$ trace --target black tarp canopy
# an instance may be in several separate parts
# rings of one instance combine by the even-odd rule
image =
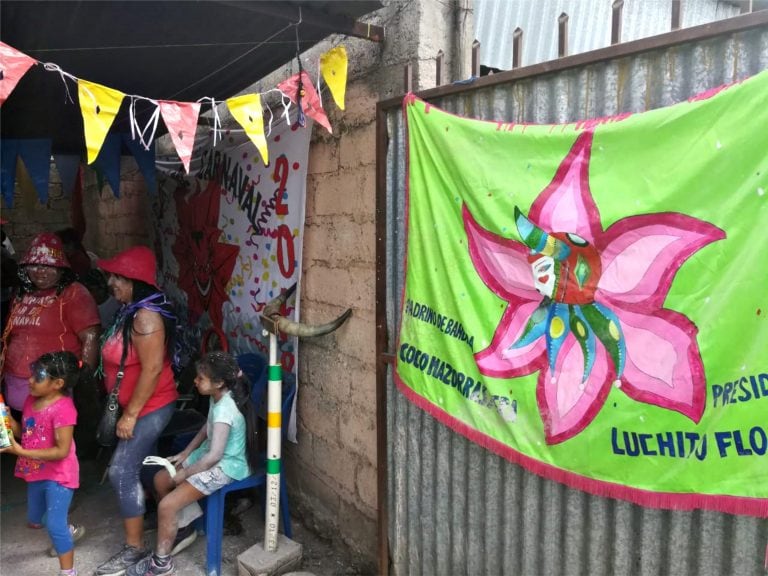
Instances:
[[[383,29],[356,21],[359,17],[381,7],[381,2],[368,0],[343,1],[226,1],[222,0],[136,1],[23,1],[3,0],[0,4],[0,40],[42,62],[52,62],[74,76],[131,94],[150,98],[191,102],[203,97],[226,99],[245,89],[296,56],[296,22],[298,26],[300,50],[304,51],[330,34],[337,33],[382,40]],[[37,65],[29,70],[0,110],[1,118],[0,130],[3,138],[52,138],[55,153],[83,154],[84,149],[82,121],[74,82],[67,81],[74,104],[67,101],[65,86],[60,75]],[[127,97],[111,131],[129,132]],[[152,107],[147,101],[137,101],[136,108],[139,117],[148,115]]]

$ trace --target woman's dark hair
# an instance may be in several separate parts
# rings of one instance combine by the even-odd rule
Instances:
[[[21,265],[18,269],[18,275],[20,282],[19,290],[17,294],[17,298],[21,298],[28,293],[33,292],[37,289],[29,277],[27,271],[27,267],[31,265]],[[77,280],[75,273],[69,268],[58,268],[61,270],[61,274],[56,286],[56,294],[57,296],[61,294],[65,288]]]
[[[175,353],[175,341],[177,324],[175,319],[176,315],[171,302],[166,298],[161,302],[154,302],[156,306],[168,312],[169,316],[161,313],[161,317],[164,325],[166,350],[169,357],[173,358]],[[133,303],[139,302],[147,298],[156,294],[162,294],[161,290],[142,281],[134,279],[127,279],[132,282],[133,288]],[[123,337],[125,343],[129,343],[136,313],[138,309],[131,312],[125,317],[123,327]]]
[[[55,379],[63,379],[64,385],[61,391],[65,395],[70,396],[72,391],[77,385],[83,372],[84,365],[79,360],[76,355],[68,351],[61,351],[47,353],[40,356],[32,365],[33,373],[35,369],[44,369],[50,378]]]
[[[214,383],[222,383],[231,393],[232,397],[245,420],[246,428],[246,457],[252,472],[256,470],[259,465],[257,437],[257,417],[255,408],[251,400],[249,380],[243,373],[233,356],[224,352],[217,351],[208,353],[196,362],[196,370],[207,377]]]

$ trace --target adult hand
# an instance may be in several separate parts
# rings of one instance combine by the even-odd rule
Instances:
[[[133,436],[133,432],[136,422],[136,418],[127,414],[123,414],[120,418],[117,423],[116,430],[116,434],[118,438],[123,439],[131,439]]]

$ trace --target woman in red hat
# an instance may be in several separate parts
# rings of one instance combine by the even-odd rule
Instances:
[[[123,377],[120,384],[118,400],[123,411],[116,428],[118,442],[109,470],[110,481],[117,494],[125,532],[125,543],[121,550],[97,568],[96,576],[117,576],[147,556],[143,538],[144,494],[140,479],[140,472],[144,458],[152,453],[159,437],[174,412],[177,393],[171,363],[173,357],[176,320],[172,306],[156,283],[156,261],[153,252],[147,247],[140,246],[128,249],[109,259],[98,260],[97,264],[107,275],[107,281],[111,294],[123,305],[102,339],[101,358],[107,392],[113,389],[122,364]]]
[[[3,335],[3,348],[2,371],[5,388],[5,400],[14,410],[21,410],[29,391],[30,364],[44,353],[59,351],[68,351],[73,353],[92,369],[97,365],[99,336],[101,332],[100,319],[95,301],[86,288],[76,281],[62,247],[60,239],[53,233],[41,233],[34,238],[29,249],[20,262],[20,284]]]

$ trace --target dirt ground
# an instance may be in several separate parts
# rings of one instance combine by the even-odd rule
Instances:
[[[50,542],[44,530],[33,530],[26,527],[26,484],[13,476],[14,457],[0,454],[0,574],[11,576],[42,576],[58,574],[58,561],[46,555]],[[81,462],[81,487],[76,493],[71,510],[70,520],[85,526],[86,534],[76,547],[76,563],[80,576],[90,576],[98,565],[118,550],[122,543],[122,528],[114,495],[108,481],[99,483],[106,464],[100,461]],[[348,551],[335,542],[322,538],[305,527],[298,518],[292,518],[293,540],[303,546],[303,560],[301,570],[320,576],[333,576],[370,574],[370,568],[362,568]],[[248,501],[240,498],[248,494],[236,493],[237,500],[231,506],[237,513],[229,515],[225,525],[222,576],[237,576],[237,556],[255,544],[263,542],[263,513],[259,504],[247,507]],[[194,544],[179,554],[176,559],[178,576],[205,576],[205,536],[200,534]],[[153,545],[154,531],[146,533],[148,544]]]

